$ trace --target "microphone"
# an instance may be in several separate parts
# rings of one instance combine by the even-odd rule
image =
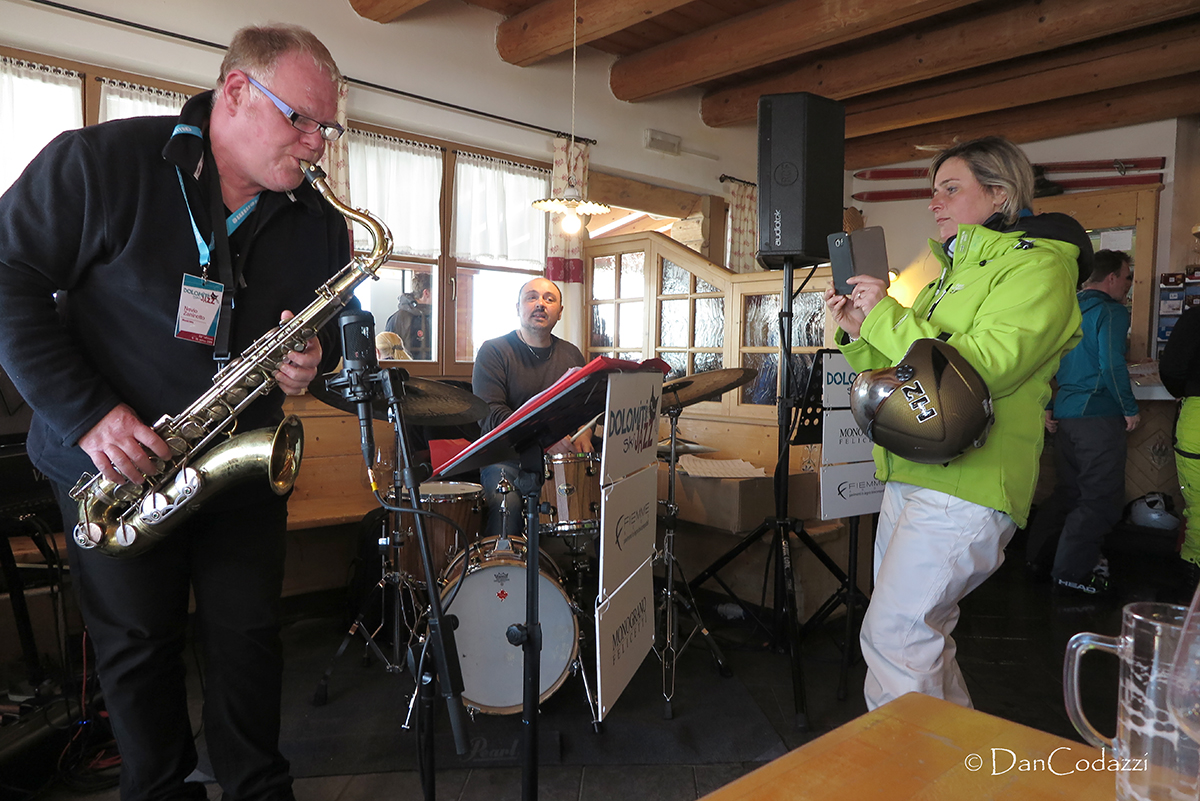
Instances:
[[[338,320],[343,356],[343,369],[341,374],[328,382],[329,388],[337,388],[345,400],[356,404],[360,427],[363,457],[368,467],[373,466],[375,457],[373,434],[372,401],[374,394],[372,379],[378,368],[375,349],[374,320],[370,312],[354,309],[343,311]]]

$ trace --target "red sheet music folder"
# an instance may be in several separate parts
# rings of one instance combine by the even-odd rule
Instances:
[[[535,444],[544,448],[575,432],[591,419],[604,411],[607,397],[607,377],[609,373],[649,370],[657,370],[666,374],[670,368],[662,360],[652,359],[640,363],[603,357],[597,357],[583,367],[567,373],[550,387],[528,401],[498,426],[445,463],[434,474],[438,477],[448,477],[467,471],[499,462],[516,460],[522,450]]]

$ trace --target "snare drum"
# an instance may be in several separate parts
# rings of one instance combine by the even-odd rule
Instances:
[[[555,536],[598,531],[600,524],[600,474],[601,458],[599,454],[589,453],[574,454],[546,454],[545,459],[545,482],[542,488],[541,501],[551,505],[550,515],[541,514],[542,532],[547,535]]]
[[[423,516],[423,527],[430,545],[433,571],[436,576],[444,571],[454,556],[478,539],[482,529],[483,488],[477,484],[462,482],[427,482],[419,485],[422,508],[453,520],[466,533],[467,541],[461,541],[457,531],[451,524],[437,518]],[[398,529],[405,534],[397,561],[401,569],[422,581],[425,577],[414,522],[414,515],[402,512]],[[403,497],[407,503],[407,489]]]
[[[510,537],[511,550],[495,550],[499,537],[487,537],[455,556],[443,576],[442,601],[454,600],[445,611],[456,616],[459,624],[455,634],[463,678],[463,703],[486,714],[513,714],[523,710],[523,649],[510,644],[505,633],[512,624],[525,621],[527,572],[525,560],[526,542],[522,537]],[[539,551],[539,621],[543,635],[540,676],[540,701],[544,701],[564,683],[579,651],[579,625],[570,601],[560,584],[560,571],[544,551]]]

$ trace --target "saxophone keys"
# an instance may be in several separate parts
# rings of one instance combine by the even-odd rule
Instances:
[[[188,442],[196,441],[204,436],[205,432],[204,426],[195,420],[189,419],[180,426],[180,435]]]
[[[103,530],[98,524],[81,522],[75,526],[73,533],[73,538],[76,544],[81,548],[86,549],[90,549],[94,548],[98,545],[103,534]]]
[[[155,492],[149,494],[143,499],[139,510],[142,521],[151,524],[157,523],[173,507],[170,501],[163,493]]]
[[[188,449],[188,443],[183,437],[177,436],[170,436],[165,441],[174,456],[178,456],[184,454]]]
[[[114,534],[114,539],[117,544],[123,547],[128,547],[132,545],[137,538],[138,533],[134,526],[127,524],[123,524],[118,526]]]

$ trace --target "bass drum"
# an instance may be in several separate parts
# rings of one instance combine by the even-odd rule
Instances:
[[[443,574],[442,603],[453,601],[444,611],[457,617],[459,624],[455,634],[463,678],[463,703],[486,714],[513,714],[523,711],[523,648],[511,645],[505,636],[509,626],[525,621],[527,572],[525,559],[526,541],[520,537],[510,537],[511,550],[496,550],[499,537],[488,537],[457,555]],[[544,551],[540,552],[539,619],[543,636],[540,671],[540,701],[544,701],[564,683],[579,652],[579,624],[569,599],[560,584],[561,573]]]

